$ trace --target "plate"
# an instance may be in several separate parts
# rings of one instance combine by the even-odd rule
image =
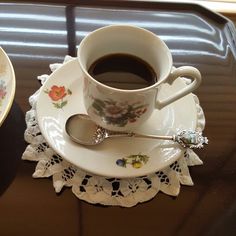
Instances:
[[[179,158],[184,151],[178,144],[175,144],[171,141],[166,141],[137,138],[120,138],[108,139],[99,145],[91,147],[79,145],[70,140],[65,131],[65,121],[72,115],[78,113],[86,113],[83,101],[83,80],[81,71],[77,59],[73,60],[64,64],[52,74],[40,89],[39,95],[36,107],[38,122],[42,133],[48,143],[55,151],[69,162],[86,171],[95,174],[110,177],[124,178],[141,176],[153,173],[169,165]],[[192,94],[190,94],[160,110],[155,110],[152,115],[145,124],[138,128],[137,132],[148,134],[167,135],[175,133],[177,130],[188,129],[195,129],[197,124],[197,114],[196,105]],[[160,98],[172,93],[186,85],[182,78],[178,78],[171,86],[167,84],[163,84],[159,91]]]
[[[11,62],[7,55],[1,47],[0,48],[0,126],[1,126],[8,114],[12,105],[14,99],[15,91],[15,75],[13,67]]]

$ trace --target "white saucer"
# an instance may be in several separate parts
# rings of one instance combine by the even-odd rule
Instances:
[[[97,146],[91,147],[87,147],[76,144],[68,137],[65,131],[65,123],[68,117],[77,113],[86,113],[83,103],[82,87],[83,81],[78,63],[76,59],[67,63],[50,75],[48,79],[41,88],[36,107],[39,126],[45,138],[49,144],[54,150],[68,161],[82,169],[88,172],[104,176],[121,178],[143,176],[157,171],[164,168],[172,163],[179,158],[183,151],[178,144],[175,144],[171,141],[164,141],[145,139],[123,138],[109,139]],[[193,96],[190,94],[161,110],[156,110],[151,117],[137,132],[157,134],[163,135],[172,134],[179,129],[195,129],[197,124],[197,111]],[[167,85],[163,85],[160,91],[160,97],[170,94],[186,85],[181,78],[176,80],[172,86]],[[52,101],[51,97],[58,98],[51,90],[56,90],[52,86],[64,87],[66,94],[62,100]],[[64,94],[63,89],[58,89],[57,94]],[[126,167],[124,167],[125,160],[132,163],[126,163]]]
[[[11,62],[7,55],[1,47],[0,48],[0,126],[1,126],[8,114],[12,105],[14,99],[15,91],[15,75],[13,67]]]

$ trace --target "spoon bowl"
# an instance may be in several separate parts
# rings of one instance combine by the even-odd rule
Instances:
[[[94,138],[97,131],[98,127],[90,118],[88,115],[82,114],[75,114],[68,118],[66,122],[65,129],[67,133],[73,141],[85,145],[95,145],[99,143],[97,141],[96,143]],[[102,139],[101,142],[103,141]]]

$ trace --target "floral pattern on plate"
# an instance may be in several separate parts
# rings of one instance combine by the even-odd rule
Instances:
[[[108,124],[110,124],[115,125],[119,127],[123,127],[128,123],[133,123],[137,121],[141,116],[143,114],[147,111],[147,105],[142,104],[141,102],[137,102],[132,104],[130,104],[126,101],[127,102],[117,102],[111,99],[107,100],[103,100],[94,98],[94,102],[93,100],[92,106],[95,110],[95,111],[99,116],[104,118]]]
[[[48,94],[48,95],[53,102],[52,103],[56,109],[62,109],[66,104],[67,106],[68,101],[64,99],[66,98],[66,97],[71,95],[72,93],[73,92],[69,89],[66,89],[65,86],[60,86],[54,85],[49,89],[44,90],[45,93]]]
[[[0,64],[0,75],[4,75],[6,72],[6,64]]]
[[[134,155],[130,155],[124,158],[120,159],[117,160],[116,163],[118,166],[125,167],[127,167],[127,163],[128,164],[132,165],[132,167],[138,169],[140,168],[148,162],[149,156],[140,154],[136,154]]]
[[[0,108],[2,105],[2,103],[7,93],[6,89],[7,90],[5,83],[5,81],[1,80],[0,81]]]

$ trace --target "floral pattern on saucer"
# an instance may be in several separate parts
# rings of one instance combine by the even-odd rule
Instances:
[[[52,103],[56,109],[62,109],[66,104],[67,106],[68,101],[64,99],[68,96],[72,94],[72,91],[70,89],[66,89],[65,86],[60,86],[54,85],[49,89],[44,90],[45,93],[48,94],[48,95],[53,102]]]
[[[2,105],[2,103],[7,93],[6,89],[7,90],[5,83],[5,81],[1,80],[0,81],[0,108]]]
[[[131,167],[138,169],[140,168],[148,162],[149,156],[140,154],[135,154],[137,155],[130,155],[124,158],[120,159],[119,158],[116,162],[117,165],[122,167],[126,167],[128,163],[129,164],[133,166]]]
[[[95,110],[95,111],[99,116],[104,118],[108,124],[110,124],[115,125],[119,127],[123,127],[128,123],[133,123],[137,121],[141,116],[143,114],[147,111],[147,105],[142,104],[141,102],[137,102],[132,104],[130,104],[127,102],[117,102],[111,99],[107,100],[103,100],[94,98],[94,102],[93,100],[92,106]]]

